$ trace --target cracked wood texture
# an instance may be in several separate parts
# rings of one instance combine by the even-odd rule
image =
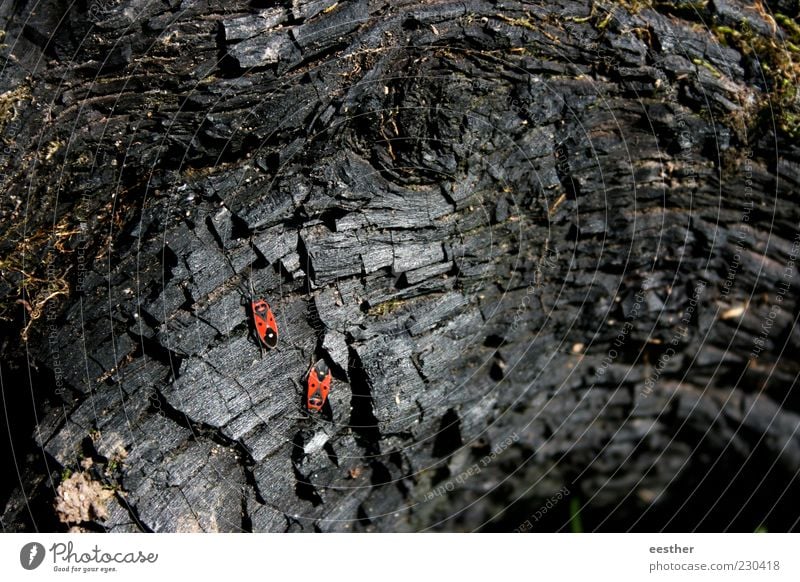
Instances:
[[[4,530],[175,531],[379,531],[462,530],[569,529],[569,515],[579,510],[587,530],[786,529],[796,528],[800,450],[796,316],[800,165],[791,108],[761,63],[796,35],[797,2],[606,3],[467,0],[462,2],[167,0],[16,1],[3,3],[2,157],[2,379],[11,438],[2,492]],[[247,313],[251,291],[269,302],[280,330],[277,348],[261,354]],[[334,388],[318,416],[304,411],[306,371],[321,358],[332,370]],[[98,482],[114,493],[102,508],[62,513],[68,483]]]

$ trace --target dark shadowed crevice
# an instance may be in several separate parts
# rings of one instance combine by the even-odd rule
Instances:
[[[372,470],[371,479],[371,484],[375,487],[379,487],[388,484],[393,480],[390,472],[386,466],[380,461],[373,461],[370,465]]]
[[[362,503],[358,507],[356,514],[356,518],[360,526],[367,527],[373,524],[365,509]]]
[[[434,457],[441,458],[447,457],[463,446],[463,443],[460,428],[460,420],[457,413],[454,409],[449,409],[441,419],[437,435],[434,441],[432,453]]]
[[[246,488],[243,492],[241,502],[242,519],[241,528],[242,532],[252,533],[253,529],[252,519],[248,511],[247,503]]]
[[[351,405],[350,425],[355,434],[358,444],[365,450],[368,455],[377,455],[381,453],[380,447],[381,433],[378,426],[378,421],[374,414],[372,396],[368,378],[356,350],[351,345],[348,367],[348,375],[352,392]]]
[[[51,406],[76,407],[86,396],[68,384],[64,385],[69,389],[60,396],[55,393],[56,381],[54,373],[46,366],[27,366],[23,359],[0,362],[0,374],[2,374],[2,410],[5,414],[0,415],[0,426],[2,446],[0,450],[0,461],[5,469],[4,478],[0,479],[0,507],[4,507],[12,492],[19,484],[16,472],[23,470],[27,457],[35,459],[39,468],[45,467],[39,449],[34,443],[32,437],[36,424],[36,418],[42,419],[45,410]],[[32,399],[32,391],[28,388],[34,386],[38,399]],[[65,425],[62,419],[60,426]]]
[[[505,338],[499,335],[495,334],[491,334],[486,337],[483,345],[487,347],[498,348],[502,346],[506,342]]]
[[[337,454],[331,442],[326,442],[323,448],[327,454],[328,458],[334,466],[339,467],[339,459]]]

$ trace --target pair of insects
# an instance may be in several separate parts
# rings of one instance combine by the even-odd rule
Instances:
[[[263,299],[251,299],[250,308],[257,339],[260,348],[272,349],[276,347],[278,339],[278,330],[275,317],[268,303]],[[330,370],[323,360],[319,360],[316,364],[312,365],[307,375],[306,404],[308,410],[314,412],[321,411],[327,399],[330,390],[332,378]]]

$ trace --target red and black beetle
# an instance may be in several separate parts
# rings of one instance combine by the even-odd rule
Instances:
[[[278,339],[278,330],[276,321],[273,313],[268,303],[263,299],[251,300],[251,311],[258,340],[263,346],[271,349],[276,347]]]
[[[327,399],[331,386],[331,382],[332,378],[330,370],[322,359],[312,366],[308,373],[307,386],[307,407],[309,411],[318,412],[322,409]]]

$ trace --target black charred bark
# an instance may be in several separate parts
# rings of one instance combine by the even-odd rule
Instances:
[[[154,0],[26,1],[3,2],[2,155],[2,388],[12,441],[0,497],[5,530],[236,531],[556,530],[579,511],[585,529],[796,530],[800,460],[796,259],[800,254],[797,78],[789,54],[799,44],[796,2],[773,1],[756,10],[739,1],[610,3],[467,0],[463,2]],[[59,484],[80,472],[113,492],[105,507],[76,522],[56,511]],[[279,327],[279,347],[261,356],[247,317],[248,282],[273,307]],[[304,374],[320,358],[333,372],[333,390],[321,415],[303,412]]]

